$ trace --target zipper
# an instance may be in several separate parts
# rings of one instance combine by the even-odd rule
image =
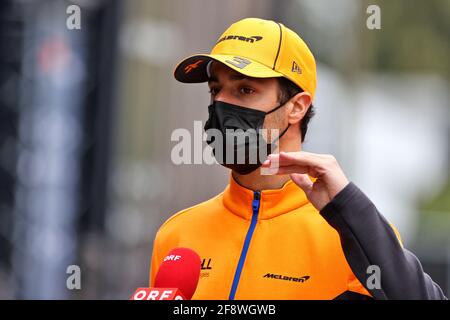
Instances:
[[[254,191],[254,197],[252,203],[252,218],[250,226],[247,232],[243,247],[235,274],[232,285],[231,291],[229,296],[229,300],[234,300],[237,288],[239,282],[243,267],[254,230],[256,226],[260,205],[261,191]]]

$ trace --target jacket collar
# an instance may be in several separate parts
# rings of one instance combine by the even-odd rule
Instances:
[[[280,189],[261,190],[260,204],[258,216],[258,220],[270,219],[291,211],[300,207],[308,203],[308,199],[302,189],[295,184],[292,180],[288,180]],[[252,209],[252,203],[254,199],[254,191],[246,188],[237,183],[230,173],[230,182],[223,193],[223,203],[231,212],[247,220],[251,220],[253,212]]]

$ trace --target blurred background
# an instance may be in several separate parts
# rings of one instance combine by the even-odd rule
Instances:
[[[450,0],[396,0],[392,1],[328,0],[122,0],[1,0],[0,8],[0,299],[128,299],[138,286],[147,286],[153,239],[158,228],[168,217],[180,210],[210,198],[223,190],[229,179],[229,171],[218,165],[194,164],[175,165],[170,158],[176,142],[171,141],[172,131],[183,127],[193,134],[194,121],[206,121],[209,100],[206,84],[185,85],[175,81],[171,73],[180,58],[196,53],[209,52],[220,34],[232,23],[244,17],[260,17],[279,21],[295,31],[308,43],[318,62],[318,86],[315,104],[317,114],[312,121],[303,148],[308,151],[334,154],[350,179],[360,187],[400,232],[405,246],[418,256],[424,268],[449,296],[450,289],[450,42]],[[66,286],[68,265],[79,265],[81,272],[81,290],[69,290]],[[368,6],[374,4],[380,7],[382,29],[367,28]],[[72,14],[68,7],[75,4],[80,8],[80,29],[71,29],[66,26]]]

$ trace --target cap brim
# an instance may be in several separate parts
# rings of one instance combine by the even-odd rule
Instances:
[[[250,77],[261,78],[280,77],[284,76],[282,74],[273,70],[265,65],[245,57],[237,57],[233,55],[201,54],[188,57],[179,63],[174,70],[174,75],[177,80],[184,83],[199,83],[208,81],[207,66],[210,60],[219,61],[232,69],[240,73]]]

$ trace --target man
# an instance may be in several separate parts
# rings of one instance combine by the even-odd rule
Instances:
[[[349,182],[334,157],[300,151],[309,120],[313,116],[312,104],[316,87],[316,69],[314,57],[307,46],[297,34],[280,23],[261,19],[249,18],[234,23],[221,36],[210,54],[196,55],[183,60],[175,70],[175,78],[182,82],[208,82],[211,94],[208,120],[205,125],[209,142],[219,163],[232,170],[229,184],[221,194],[207,201],[173,215],[159,229],[154,242],[150,279],[151,286],[164,256],[175,247],[189,247],[203,258],[201,278],[192,299],[446,299],[441,290],[423,270],[417,258],[403,247],[396,231],[386,221],[371,202],[353,183]],[[237,162],[238,152],[242,156]],[[267,129],[260,134],[259,129]]]

